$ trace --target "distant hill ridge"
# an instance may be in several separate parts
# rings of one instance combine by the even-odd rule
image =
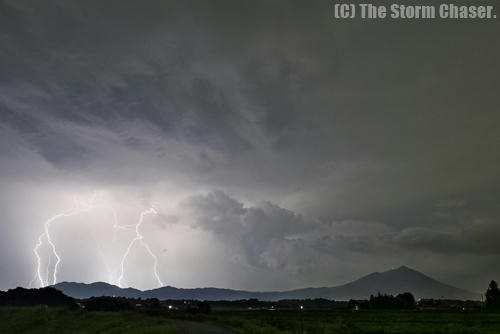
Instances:
[[[98,282],[89,284],[69,282],[62,282],[53,286],[73,298],[88,298],[94,296],[117,296],[135,298],[157,298],[161,300],[171,299],[224,300],[235,300],[256,298],[260,300],[274,301],[284,299],[309,299],[320,298],[340,300],[359,299],[366,299],[372,294],[382,293],[395,295],[399,293],[410,292],[417,298],[479,300],[481,295],[466,290],[442,283],[406,266],[383,272],[376,272],[346,284],[334,287],[307,288],[284,291],[258,292],[217,288],[196,288],[186,289],[167,286],[155,289],[142,291],[134,288],[122,288],[103,282]]]

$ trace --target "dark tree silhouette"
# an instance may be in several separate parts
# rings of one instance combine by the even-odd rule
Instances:
[[[211,311],[211,307],[209,303],[206,301],[201,301],[197,303],[197,307],[200,313],[209,313]]]
[[[9,290],[5,292],[0,291],[0,305],[5,306],[34,306],[41,305],[61,307],[77,308],[77,305],[74,299],[63,294],[62,292],[51,287],[47,287],[38,289],[27,289],[19,287],[18,288]]]
[[[486,292],[486,307],[489,309],[496,309],[496,310],[500,309],[500,291],[497,284],[494,280],[492,280],[489,285],[489,287]]]
[[[401,294],[399,294],[395,297],[391,295],[384,295],[380,293],[376,296],[371,295],[369,301],[369,307],[373,309],[411,309],[415,308],[415,302],[414,298],[412,294],[408,292]]]
[[[197,313],[208,313],[211,311],[211,307],[209,303],[206,301],[199,301],[196,303],[196,307],[195,305],[188,305],[187,309],[186,307],[187,312],[196,314]]]
[[[398,294],[396,297],[396,298],[400,303],[402,307],[403,308],[407,309],[411,309],[415,308],[415,301],[414,297],[411,293],[407,292],[406,293]]]
[[[84,301],[85,308],[89,311],[113,311],[113,312],[125,310],[129,310],[133,308],[133,301],[123,297],[115,297],[103,296],[101,297],[92,297]]]

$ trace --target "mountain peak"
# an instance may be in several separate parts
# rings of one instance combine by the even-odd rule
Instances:
[[[415,270],[410,268],[405,265],[403,265],[395,269],[392,270],[394,271],[411,272],[418,272]]]
[[[411,275],[416,276],[427,277],[426,275],[417,270],[411,268],[405,265],[401,265],[400,267],[395,268],[391,268],[390,270],[379,273],[382,275],[396,274],[405,275]]]

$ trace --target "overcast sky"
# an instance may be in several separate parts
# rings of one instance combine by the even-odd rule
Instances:
[[[33,249],[47,219],[97,194],[97,208],[55,221],[51,226],[52,239],[61,258],[57,281],[116,281],[123,254],[135,233],[115,228],[109,208],[114,208],[120,225],[137,224],[141,211],[153,206],[159,214],[146,216],[140,231],[158,261],[158,272],[164,284],[180,287],[210,286],[257,290],[339,285],[371,272],[406,265],[445,282],[482,293],[491,279],[500,279],[500,63],[499,21],[334,21],[331,1],[132,1],[36,1],[0,0],[0,289],[39,284],[35,276],[37,263]],[[124,264],[124,286],[156,288],[152,256],[137,242]],[[55,261],[45,240],[40,249],[42,274],[50,276]]]

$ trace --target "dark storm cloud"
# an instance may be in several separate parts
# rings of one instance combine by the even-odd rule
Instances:
[[[224,242],[230,242],[234,248],[241,248],[242,254],[251,265],[264,265],[262,256],[275,243],[286,243],[288,238],[315,228],[316,224],[295,213],[272,204],[268,202],[264,202],[254,207],[246,207],[241,203],[221,191],[215,191],[205,195],[199,195],[188,198],[180,204],[181,210],[194,221],[194,226],[204,229],[213,233]],[[285,254],[278,254],[283,262],[287,258]]]
[[[119,189],[130,187],[176,197],[193,228],[207,231],[236,252],[251,266],[295,273],[291,285],[339,281],[368,271],[406,264],[449,278],[440,265],[456,256],[466,256],[469,264],[479,271],[489,263],[484,259],[497,253],[499,184],[499,65],[498,20],[478,23],[466,21],[387,22],[333,21],[330,1],[96,1],[4,1],[0,1],[0,130],[0,181],[7,185],[0,198],[6,203],[9,190],[30,182],[34,189],[54,183],[105,185]],[[168,215],[168,224],[184,222],[175,212]],[[475,287],[478,281],[469,277],[466,284]],[[16,219],[6,215],[5,227]]]
[[[403,251],[421,250],[447,254],[478,253],[495,255],[500,251],[497,240],[499,233],[498,219],[477,218],[472,209],[464,210],[447,224],[443,223],[433,227],[410,227],[399,231],[384,223],[364,221],[344,221],[322,222],[312,220],[267,202],[254,207],[248,207],[221,191],[215,191],[208,194],[189,197],[180,204],[180,208],[183,213],[194,226],[211,232],[226,242],[231,242],[242,247],[242,252],[251,264],[262,265],[262,256],[279,243],[313,251],[330,254],[335,257],[348,258],[349,253],[388,255],[396,250]],[[455,214],[454,210],[465,205],[464,201],[454,200],[436,202],[436,207],[446,210],[434,215],[438,219],[448,219]],[[285,252],[274,255],[274,261],[292,261],[297,258]]]
[[[394,242],[410,249],[420,249],[443,253],[460,254],[487,254],[492,255],[500,253],[500,248],[497,241],[500,234],[500,213],[498,209],[498,200],[481,198],[471,201],[452,199],[435,202],[435,211],[430,214],[429,221],[432,223],[426,226],[408,227],[399,232],[394,238]]]

